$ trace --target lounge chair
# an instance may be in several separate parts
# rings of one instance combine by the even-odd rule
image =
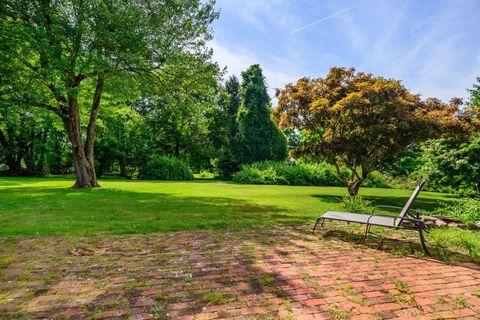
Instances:
[[[366,230],[361,242],[364,243],[366,239],[371,226],[378,226],[397,229],[416,231],[419,233],[420,241],[423,249],[426,255],[429,255],[424,236],[423,231],[428,232],[428,227],[420,218],[420,212],[411,208],[418,195],[425,184],[425,180],[422,179],[403,208],[394,206],[380,205],[374,207],[370,215],[366,214],[350,213],[345,212],[329,211],[327,212],[317,219],[313,229],[313,235],[318,224],[321,220],[321,227],[323,227],[325,220],[331,220],[344,221],[348,223],[357,223],[366,225]],[[377,214],[373,214],[377,208],[397,209],[401,210],[398,216]]]

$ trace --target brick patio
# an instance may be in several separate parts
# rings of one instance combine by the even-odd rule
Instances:
[[[341,232],[311,236],[309,226],[297,226],[254,229],[159,233],[144,235],[100,236],[79,238],[69,237],[53,237],[0,239],[0,319],[210,319],[225,318],[248,319],[440,319],[452,318],[480,319],[480,265],[471,263],[449,263],[423,257],[394,255],[375,248],[385,244],[383,240],[372,238],[369,246],[361,246]],[[410,246],[411,242],[390,240],[387,246]]]

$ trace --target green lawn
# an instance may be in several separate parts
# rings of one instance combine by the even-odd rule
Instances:
[[[345,193],[345,188],[248,185],[240,185],[215,181],[173,182],[134,181],[106,179],[100,182],[103,187],[91,190],[69,190],[74,180],[59,178],[0,178],[0,236],[48,235],[57,234],[77,235],[99,233],[143,233],[161,231],[257,226],[275,223],[296,223],[313,222],[318,215],[328,210],[342,210],[341,198]],[[376,204],[403,205],[410,194],[412,190],[361,188],[361,195]],[[433,210],[443,201],[448,201],[452,197],[446,194],[427,192],[422,192],[414,207],[428,211]]]

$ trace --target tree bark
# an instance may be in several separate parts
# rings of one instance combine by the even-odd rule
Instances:
[[[349,180],[348,182],[347,191],[349,195],[350,196],[355,197],[358,193],[359,189],[361,185],[361,183],[359,183],[359,180]]]
[[[359,190],[363,182],[367,176],[362,174],[359,178],[355,179],[349,179],[347,182],[347,189],[349,196],[355,197],[356,196],[357,196]]]
[[[82,138],[80,121],[78,101],[77,97],[73,96],[69,96],[68,101],[68,114],[66,117],[62,117],[68,136],[72,146],[72,151],[75,169],[76,181],[72,187],[73,189],[82,188],[90,188],[99,187],[96,176],[93,161],[89,161],[94,158],[92,153],[91,159],[88,159]]]

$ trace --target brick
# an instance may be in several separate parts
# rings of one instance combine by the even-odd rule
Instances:
[[[368,298],[379,297],[381,297],[385,295],[381,292],[377,291],[371,291],[369,292],[364,292],[363,295]]]
[[[311,306],[315,306],[325,304],[325,300],[323,299],[310,299],[305,301],[305,305],[310,307]]]

